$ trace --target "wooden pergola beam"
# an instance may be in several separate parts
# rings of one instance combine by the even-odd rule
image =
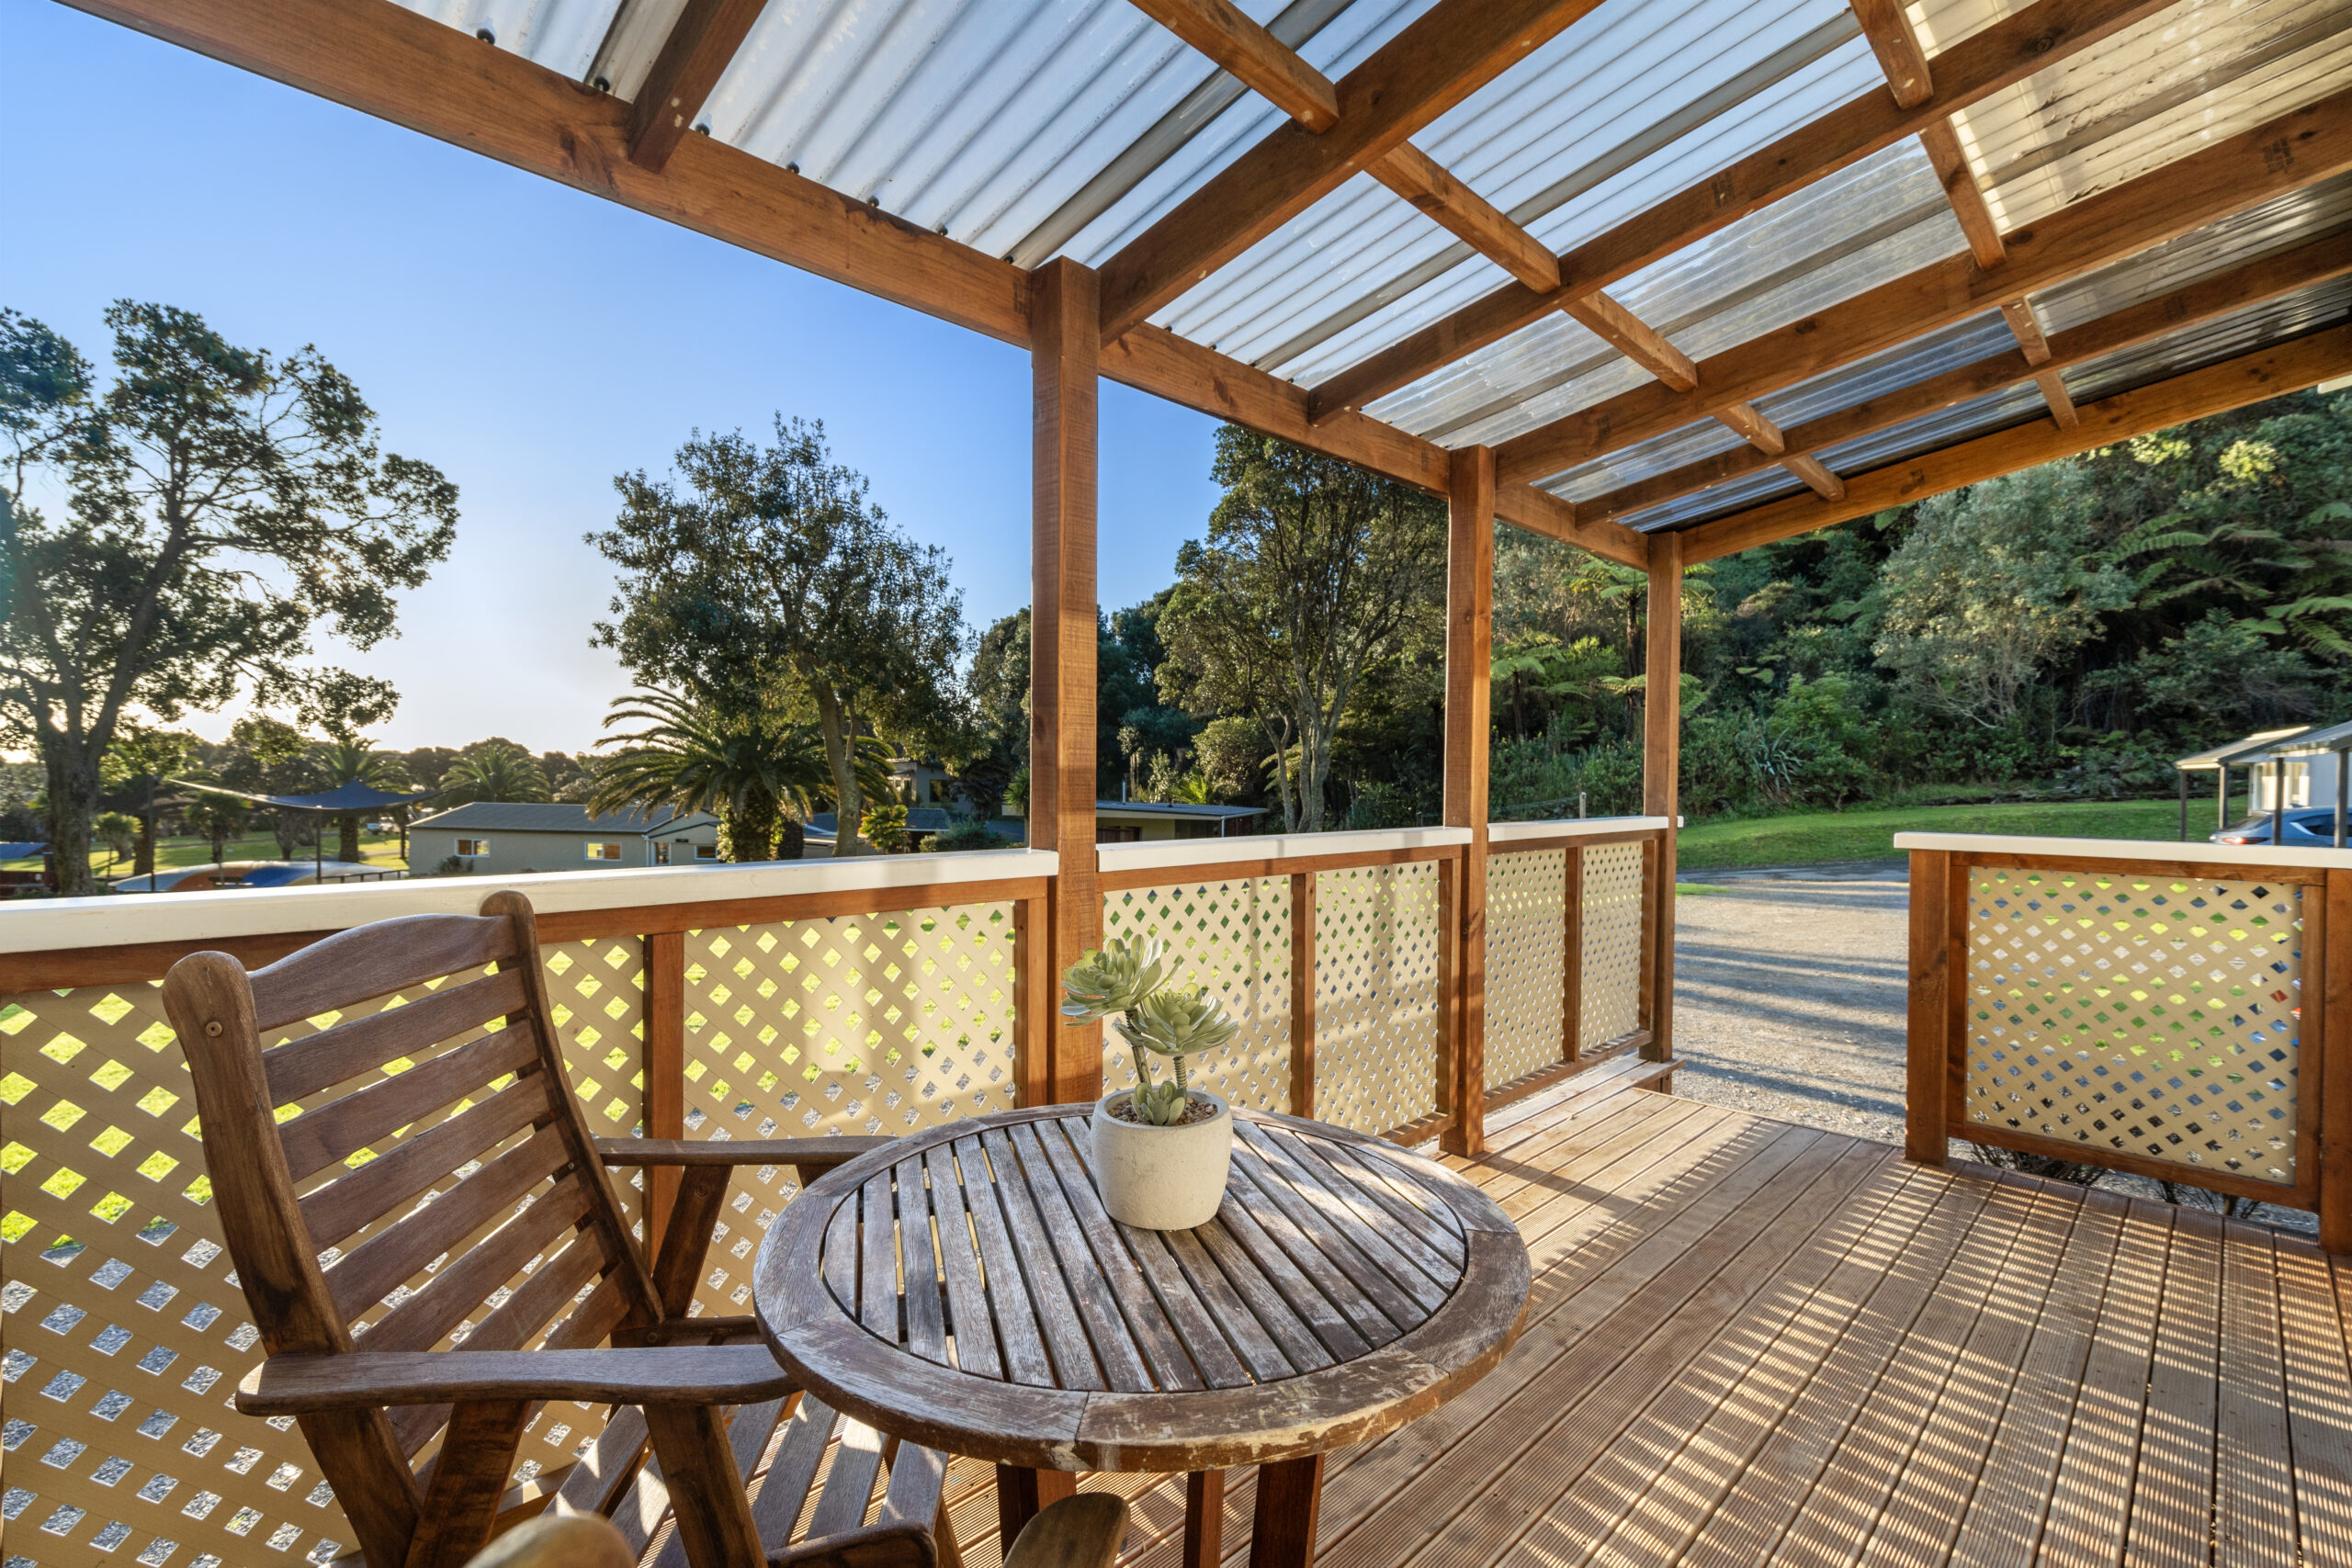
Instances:
[[[662,172],[764,8],[765,0],[688,0],[673,25],[631,107],[628,143],[629,159],[651,173]]]
[[[2033,378],[2083,363],[2351,272],[2352,248],[2333,235],[2212,276],[2111,313],[2045,341],[2046,358],[2031,361],[2022,347],[1881,395],[1864,403],[1786,430],[1790,449],[1802,454],[1828,448]],[[1577,503],[1577,517],[1589,528],[1774,466],[1777,460],[1749,447],[1736,448]]]
[[[1371,165],[1371,174],[1390,190],[1529,287],[1556,288],[1558,276],[1556,257],[1544,244],[1409,141],[1398,143]]]
[[[1295,121],[1281,127],[1182,200],[1104,263],[1101,270],[1104,341],[1117,338],[1444,113],[1589,11],[1599,0],[1442,0],[1337,84],[1339,118],[1319,134]]]
[[[2352,92],[2340,92],[2065,208],[2009,237],[2009,261],[1989,275],[1966,255],[1950,257],[1701,362],[1698,388],[1683,394],[1657,385],[1638,388],[1513,438],[1497,447],[1500,482],[1532,481],[1773,392],[2045,287],[2084,275],[2261,202],[2352,167]]]
[[[1835,502],[1809,494],[1791,497],[1680,532],[1686,563],[1709,560],[1837,524],[2238,407],[2303,389],[2352,371],[2352,325],[2324,331],[2080,406],[2080,424],[2069,430],[2041,420],[1846,479],[1847,497]]]
[[[1559,257],[1563,289],[1588,296],[1803,187],[1947,118],[1952,112],[2013,85],[2165,6],[2169,0],[2035,0],[2034,4],[1952,46],[1936,58],[1934,96],[1906,109],[1874,89]],[[1324,381],[1315,389],[1311,405],[1318,420],[1367,404],[1500,340],[1559,308],[1558,299],[1514,282]]]
[[[658,171],[629,157],[632,106],[387,0],[72,0],[82,10],[252,73],[1016,346],[1029,346],[1031,274],[706,136],[683,137]],[[1308,419],[1306,390],[1167,333],[1145,328],[1102,351],[1103,376],[1438,494],[1446,492],[1451,461],[1444,448],[1360,414],[1317,423]],[[1569,504],[1520,485],[1501,490],[1503,515],[1616,559],[1643,547],[1639,536],[1613,523],[1577,526]]]
[[[1310,131],[1318,135],[1337,123],[1340,112],[1337,91],[1330,80],[1228,0],[1129,0],[1136,6]]]

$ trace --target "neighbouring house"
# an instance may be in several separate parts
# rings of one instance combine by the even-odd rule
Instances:
[[[718,859],[717,818],[708,814],[649,813],[633,809],[592,817],[584,805],[567,803],[476,802],[424,818],[410,825],[410,866],[426,874],[452,859],[469,871],[499,874],[715,863]]]
[[[2287,810],[2334,803],[2342,753],[2335,749],[2346,727],[2338,726],[2323,733],[2305,724],[2257,732],[2230,743],[2177,760],[2186,802],[2191,773],[2214,773],[2219,826],[2229,827],[2229,792],[2243,785],[2250,792],[2246,810],[2259,815],[2275,809],[2282,791]]]
[[[1266,808],[1219,805],[1099,800],[1096,804],[1096,839],[1101,843],[1250,836],[1257,831],[1257,821]]]

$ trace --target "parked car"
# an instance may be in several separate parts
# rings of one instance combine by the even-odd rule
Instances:
[[[2333,809],[2289,809],[2280,843],[2290,848],[2333,847],[2335,843],[2335,815]],[[2272,813],[2262,811],[2230,828],[2209,835],[2210,842],[2236,845],[2266,845],[2272,842]]]

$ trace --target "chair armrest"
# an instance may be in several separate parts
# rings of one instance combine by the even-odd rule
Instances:
[[[800,1168],[806,1180],[894,1141],[880,1136],[831,1136],[765,1140],[691,1140],[598,1138],[594,1141],[604,1165],[622,1167],[734,1167],[765,1165],[791,1165]]]
[[[277,1355],[256,1367],[240,1382],[235,1404],[245,1415],[268,1416],[392,1405],[425,1405],[469,1401],[565,1399],[630,1404],[742,1404],[782,1396],[796,1386],[764,1345],[505,1352],[441,1351]]]
[[[901,1524],[872,1527],[807,1540],[797,1545],[775,1550],[767,1556],[768,1568],[936,1568],[937,1553],[933,1537],[929,1528]]]

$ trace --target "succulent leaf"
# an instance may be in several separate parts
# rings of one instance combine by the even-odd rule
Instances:
[[[1102,949],[1090,949],[1064,974],[1065,1001],[1059,1011],[1074,1026],[1133,1010],[1162,983],[1163,944],[1139,937],[1110,938]]]

